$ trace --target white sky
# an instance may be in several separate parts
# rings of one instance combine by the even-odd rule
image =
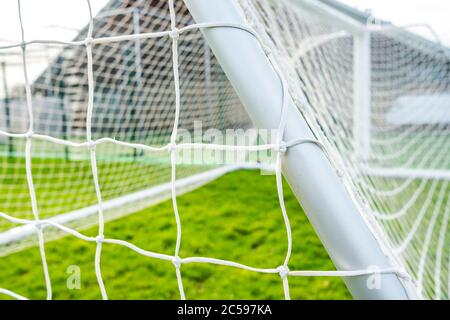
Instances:
[[[25,40],[64,40],[62,41],[72,40],[89,21],[89,10],[86,0],[21,0],[21,9]],[[0,46],[20,42],[21,40],[20,25],[18,13],[18,5],[17,0],[0,0]],[[7,69],[7,82],[9,88],[19,85],[23,85],[24,81],[23,70],[21,63],[20,48],[0,50],[0,54],[5,53],[9,55],[6,61]],[[41,73],[46,67],[51,59],[58,51],[56,50],[42,52],[42,47],[37,49],[41,60],[31,59],[37,55],[33,49],[36,49],[36,45],[30,45],[27,50],[28,54],[27,67],[28,75],[31,81]],[[90,2],[94,16],[105,4],[109,0],[91,0]],[[0,96],[3,95],[3,85],[2,76],[0,73]],[[11,53],[16,53],[12,57]]]
[[[81,29],[89,20],[89,12],[86,0],[21,0],[21,7],[24,30],[26,40],[39,39],[46,39],[69,40],[77,34],[76,29]],[[15,42],[20,41],[20,25],[18,15],[18,9],[17,0],[1,0],[0,9],[0,43],[4,40],[14,41]],[[108,0],[90,0],[94,16]]]

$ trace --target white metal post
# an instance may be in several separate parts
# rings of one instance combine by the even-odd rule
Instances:
[[[284,158],[283,173],[338,270],[356,270],[367,269],[376,266],[382,269],[392,267],[392,263],[371,231],[366,221],[355,206],[332,165],[321,148],[313,144],[304,144],[289,148]],[[281,108],[282,92],[280,80],[259,43],[251,33],[238,29],[229,27],[215,27],[202,30],[208,43],[238,95],[256,127],[268,129],[278,129]],[[368,276],[347,277],[344,280],[353,296],[360,299],[407,299],[414,296],[397,274],[380,274],[380,289],[369,290],[367,284]],[[197,23],[205,22],[247,24],[235,0],[184,0]],[[285,142],[297,139],[314,139],[313,135],[294,102],[288,96],[286,116]]]
[[[371,36],[370,31],[360,33],[356,33],[353,38],[354,65],[353,78],[353,92],[354,96],[353,117],[354,150],[358,159],[365,161],[369,160],[370,154],[371,115]]]

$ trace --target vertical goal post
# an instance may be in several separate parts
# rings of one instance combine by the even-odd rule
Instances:
[[[338,270],[369,270],[374,267],[380,270],[394,270],[398,267],[376,238],[374,232],[349,195],[335,169],[320,146],[314,142],[315,138],[294,102],[283,89],[282,79],[269,60],[263,47],[254,34],[242,29],[226,25],[247,25],[235,1],[184,0],[197,23],[210,23],[216,26],[201,28],[206,39],[239,96],[256,127],[269,129],[278,128],[280,121],[286,120],[284,131],[280,133],[286,143],[293,142],[289,147],[283,159],[283,173]],[[343,278],[355,299],[417,299],[410,283],[404,279],[400,273],[390,272],[379,274],[382,283],[377,291],[368,288],[370,274]],[[296,145],[295,141],[304,141]]]

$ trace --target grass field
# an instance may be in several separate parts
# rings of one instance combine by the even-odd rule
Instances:
[[[287,244],[285,228],[278,202],[274,176],[265,176],[256,171],[242,171],[229,174],[195,191],[179,197],[178,202],[182,226],[181,257],[198,256],[212,257],[230,260],[261,268],[276,267],[282,264],[286,252]],[[102,258],[102,272],[109,298],[114,299],[178,299],[179,296],[173,263],[145,257],[121,246],[104,244]],[[188,264],[181,268],[187,299],[284,299],[280,275],[266,275],[228,267],[202,264]],[[94,271],[94,261],[95,243],[88,243],[69,236],[46,244],[46,251],[55,299],[101,299]],[[126,217],[107,223],[105,229],[105,237],[127,240],[142,248],[160,253],[173,254],[176,237],[175,221],[171,202],[167,201]],[[38,247],[31,248],[0,258],[0,287],[8,289],[33,299],[44,299],[46,295],[41,263]],[[285,183],[286,204],[292,225],[294,246],[289,268],[294,269],[328,270],[334,268],[331,262],[294,197]],[[291,297],[295,299],[351,299],[342,279],[334,277],[289,277]],[[77,290],[68,290],[66,283],[68,277],[67,268],[72,265],[80,266],[81,273],[81,288]],[[96,235],[96,227],[82,232],[88,235]]]
[[[94,186],[89,154],[86,150],[79,150],[78,156],[83,160],[67,160],[63,158],[50,159],[36,157],[32,157],[32,173],[39,214],[42,219],[84,208],[98,203]],[[99,148],[99,158],[97,162],[98,176],[102,194],[102,199],[106,201],[138,191],[147,189],[170,181],[171,168],[169,155],[167,152],[151,154],[135,158],[131,149],[126,149],[127,154],[120,159],[112,157],[104,159],[103,148]],[[33,219],[31,204],[24,157],[0,157],[0,210],[13,216],[19,218]],[[203,171],[209,167],[177,165],[177,179]],[[0,218],[0,232],[5,231],[17,225]],[[124,150],[116,150],[116,154]],[[71,149],[72,158],[75,154]],[[39,148],[43,145],[37,144]]]

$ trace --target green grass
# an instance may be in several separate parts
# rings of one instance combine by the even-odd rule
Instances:
[[[178,197],[178,203],[182,226],[181,257],[198,256],[212,257],[230,260],[261,268],[273,268],[282,264],[286,253],[287,243],[286,233],[277,197],[274,176],[265,176],[256,171],[243,171],[229,174],[191,193]],[[116,245],[104,244],[102,254],[102,272],[109,298],[114,299],[179,299],[174,267],[171,263],[142,256],[132,250]],[[276,274],[265,275],[229,267],[195,263],[181,266],[183,284],[188,299],[284,299],[281,278]],[[94,261],[95,243],[90,243],[69,236],[46,244],[46,251],[55,299],[101,299],[94,271]],[[167,201],[155,206],[106,224],[105,237],[127,240],[144,249],[173,255],[176,236],[176,226],[171,202]],[[291,270],[309,269],[328,270],[334,267],[293,195],[285,183],[285,196],[287,209],[292,226],[294,247],[289,266]],[[46,295],[41,263],[38,247],[31,248],[0,258],[0,287],[9,289],[33,299],[43,299]],[[334,277],[289,277],[291,297],[295,299],[351,299],[342,279]],[[81,269],[81,290],[69,290],[66,285],[67,275],[66,270],[71,265],[78,265]],[[96,235],[96,227],[82,232],[88,235]]]
[[[86,207],[98,203],[92,176],[92,170],[89,158],[89,154],[85,149],[78,154],[84,160],[76,160],[32,158],[32,173],[40,218],[46,218]],[[102,190],[102,197],[104,201],[112,199],[134,192],[150,188],[169,181],[171,168],[169,154],[166,152],[134,157],[130,150],[122,157],[123,161],[119,161],[115,158],[102,159],[102,148],[98,148],[100,156],[97,160],[98,179]],[[26,173],[25,159],[21,157],[8,157],[0,159],[0,210],[18,218],[32,219],[33,217]],[[205,170],[204,166],[179,164],[177,168],[177,179]],[[0,218],[0,232],[5,231],[17,225]]]

